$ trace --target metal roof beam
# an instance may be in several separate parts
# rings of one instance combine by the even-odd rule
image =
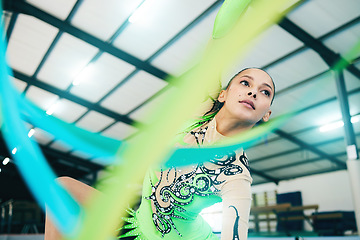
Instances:
[[[15,70],[13,70],[13,76],[18,79],[29,84],[37,87],[42,89],[59,96],[60,98],[64,98],[71,101],[98,112],[108,116],[115,119],[115,120],[124,122],[125,123],[131,125],[135,123],[135,121],[126,116],[117,113],[100,106],[101,105],[95,104],[94,104],[88,101],[64,91],[54,87],[48,84],[38,80],[32,77],[27,76]]]
[[[334,52],[328,48],[319,40],[313,37],[308,33],[287,18],[285,17],[279,22],[279,26],[285,30],[304,43],[308,47],[312,49],[318,53],[327,64],[330,68],[340,61],[348,63],[347,67],[345,68],[355,76],[360,79],[360,70],[355,67],[354,65],[350,64],[338,54]]]
[[[54,48],[55,46],[58,42],[63,33],[62,31],[59,31],[53,40],[50,46],[47,51],[44,55],[36,70],[32,76],[36,78],[39,72],[45,63],[49,56],[51,52]],[[69,23],[83,2],[83,0],[77,0],[77,2],[75,3],[73,8],[66,19],[65,22]],[[28,89],[24,90],[27,91],[27,90]]]
[[[12,33],[17,19],[18,15],[17,13],[12,13],[8,27],[6,33],[6,38],[8,42],[9,42]]]
[[[301,174],[293,175],[290,177],[284,178],[280,180],[283,181],[294,179],[297,178],[310,176],[315,175],[326,173],[337,171],[341,170],[340,169],[336,169],[330,168],[328,169],[320,170],[312,172],[309,172],[305,174]]]
[[[146,60],[146,62],[150,62],[153,60],[165,51],[177,41],[192,29],[203,20],[220,6],[223,2],[223,0],[218,0],[215,2],[188,25],[178,33],[163,46],[156,52]],[[161,94],[162,94],[164,89],[163,89],[148,99],[132,110],[126,115],[129,115],[145,105]]]
[[[346,143],[348,151],[348,159],[359,159],[359,156],[356,144],[356,141],[354,129],[352,124],[351,121],[350,109],[348,99],[348,95],[346,89],[343,71],[341,70],[336,70],[336,83],[338,95],[338,99],[340,104],[340,107],[344,124],[344,127]],[[351,155],[353,154],[354,156]]]
[[[322,41],[327,39],[339,33],[344,30],[349,28],[355,25],[359,22],[360,22],[360,17],[358,17],[354,19],[335,29],[330,32],[327,33],[318,38],[319,41]],[[274,61],[264,66],[261,67],[264,69],[266,69],[270,67],[280,63],[295,55],[296,54],[300,53],[302,51],[306,50],[307,46],[303,46]],[[356,63],[356,59],[355,59],[352,64]]]
[[[69,34],[90,44],[104,52],[106,52],[133,65],[138,68],[166,81],[168,74],[161,70],[155,67],[150,64],[139,59],[115,47],[109,43],[103,41],[59,19],[41,10],[22,0],[13,0],[10,4],[6,4],[7,10],[20,13],[26,14],[32,16],[41,20],[57,28],[61,31]]]
[[[263,171],[256,170],[252,168],[250,170],[251,173],[259,176],[267,180],[271,180],[269,181],[276,183],[274,184],[278,184],[280,180],[280,179],[275,178],[268,175],[262,172]]]
[[[70,164],[75,164],[80,165],[91,170],[99,170],[103,168],[103,166],[97,163],[92,162],[63,152],[53,149],[39,145],[42,150],[42,151],[47,158],[52,159],[64,159],[62,160],[72,163]],[[1,153],[11,158],[10,153],[8,150],[6,143],[2,134],[1,132],[0,135],[0,149]]]
[[[319,157],[316,158],[308,159],[304,161],[301,161],[289,164],[282,165],[269,168],[263,169],[261,170],[263,171],[272,172],[270,171],[275,171],[283,169],[288,169],[288,168],[302,165],[311,163],[310,164],[315,162],[324,160],[323,158]],[[341,152],[339,153],[334,154],[332,155],[338,157],[341,156],[346,155],[346,152]]]
[[[332,162],[339,166],[342,169],[346,169],[346,164],[342,161],[330,155],[329,155],[315,147],[283,131],[278,129],[279,130],[275,130],[274,133],[298,145],[304,149],[306,149],[316,154],[325,159],[327,159]]]
[[[251,164],[265,161],[269,161],[271,158],[280,157],[284,156],[285,155],[301,151],[302,150],[304,150],[301,148],[296,148],[288,150],[287,150],[269,155],[268,156],[255,159],[251,159]],[[314,144],[316,147],[325,145],[340,141],[342,141],[345,139],[342,137],[338,137],[340,138],[337,138]],[[275,138],[268,142],[270,142],[275,141],[280,139],[280,137],[276,137],[278,138]],[[299,132],[293,132],[292,135],[294,135],[298,134]],[[314,129],[315,128],[310,128],[309,131]],[[360,136],[360,133],[356,135],[356,136]],[[301,131],[300,133],[302,133],[306,131]],[[338,155],[338,153],[334,154],[337,155]],[[258,144],[257,146],[259,146]]]

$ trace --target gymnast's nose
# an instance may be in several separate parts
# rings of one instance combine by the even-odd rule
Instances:
[[[253,96],[253,98],[256,98],[256,93],[254,93],[250,91],[249,93],[248,91],[248,96]]]

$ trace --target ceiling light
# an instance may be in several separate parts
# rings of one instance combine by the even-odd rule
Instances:
[[[11,160],[7,157],[3,160],[2,164],[5,165],[7,165],[10,161]]]
[[[90,63],[82,69],[77,75],[72,83],[72,85],[76,86],[80,84],[81,82],[85,81],[91,77],[94,73],[94,70],[95,68],[93,63]]]
[[[360,121],[360,115],[355,115],[357,116],[353,116],[351,119],[351,123],[356,123]]]
[[[31,129],[30,130],[28,134],[29,139],[30,138],[34,135],[35,131],[33,128]]]
[[[59,102],[58,101],[56,102],[50,106],[50,107],[46,112],[46,114],[51,115],[55,112],[59,105]]]
[[[338,121],[333,123],[327,124],[325,125],[320,127],[319,130],[321,132],[327,132],[344,126],[344,122],[342,121]],[[356,123],[360,121],[360,115],[356,115],[356,116],[351,117],[351,123]]]
[[[12,151],[12,154],[16,154],[17,150],[16,146]]]
[[[341,127],[345,125],[344,124],[343,121],[339,121],[337,122],[332,123],[328,124],[327,124],[319,128],[319,131],[322,132],[327,132]]]
[[[143,22],[147,17],[148,13],[151,9],[151,6],[152,0],[144,0],[134,12],[129,18],[128,21],[132,23],[136,23]]]

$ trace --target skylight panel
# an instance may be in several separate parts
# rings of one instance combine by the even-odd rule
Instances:
[[[141,104],[168,84],[166,82],[158,78],[143,71],[140,71],[120,87],[116,90],[101,103],[102,106],[121,114],[126,114],[136,107]]]
[[[95,111],[91,111],[88,113],[77,122],[76,125],[82,128],[84,128],[90,131],[97,132],[98,132],[111,124],[115,121],[114,119],[102,114]]]
[[[87,0],[82,3],[80,8],[78,9],[71,22],[75,26],[89,33],[94,36],[103,40],[103,41],[107,41],[117,30],[126,20],[134,9],[140,4],[141,0],[107,0],[106,2],[97,0]]]
[[[49,146],[53,149],[63,152],[68,152],[73,149],[72,146],[71,146],[64,142],[60,140],[54,142]]]
[[[102,132],[103,135],[114,138],[119,140],[123,140],[138,131],[137,130],[134,126],[129,125],[122,122],[119,122]]]
[[[336,130],[325,132],[321,132],[317,129],[316,129],[313,131],[308,131],[297,134],[296,137],[305,142],[309,144],[315,144],[328,141],[332,139],[344,137],[344,130],[345,129],[341,128],[334,129]],[[344,152],[345,150],[345,144],[344,146]]]
[[[142,6],[138,10],[143,12],[139,14],[142,18],[129,25],[118,38],[114,41],[114,45],[119,48],[143,60],[148,58],[164,45],[181,30],[185,27],[215,1],[213,0],[199,0],[195,1],[189,0],[174,1],[162,0],[146,0],[144,3],[145,10]]]
[[[103,53],[100,57],[96,62],[91,63],[91,69],[86,68],[82,71],[90,71],[88,72],[82,72],[74,78],[75,81],[80,79],[79,85],[71,87],[71,93],[72,93],[91,102],[97,102],[107,94],[111,90],[133,71],[135,70],[135,67],[107,53]]]
[[[25,82],[12,77],[11,78],[11,79],[15,87],[20,93],[24,91],[27,85],[27,83]]]
[[[93,156],[92,155],[82,151],[75,151],[71,152],[71,155],[84,159],[89,159]]]
[[[34,73],[42,59],[47,51],[53,40],[58,32],[58,30],[50,25],[35,18],[27,15],[20,14],[18,17],[9,42],[7,50],[7,54],[10,66],[18,71],[30,76]]]
[[[61,99],[56,102],[57,107],[54,112],[53,115],[67,122],[71,123],[78,119],[81,116],[87,111],[87,108],[83,106],[70,101],[66,99]]]
[[[51,85],[64,90],[70,85],[73,80],[80,72],[92,59],[98,51],[98,49],[87,43],[68,34],[64,33],[59,40],[55,47],[52,51],[47,60],[44,64],[38,75],[38,79]]]
[[[353,19],[359,16],[360,1],[348,0],[339,1],[337,0],[319,0],[315,1],[307,1],[288,15],[289,19],[309,33],[314,37],[317,38],[323,35]]]
[[[56,95],[44,90],[34,86],[30,86],[30,87],[26,93],[26,97],[36,105],[41,108],[41,109],[46,110],[60,98]]]
[[[8,28],[11,18],[12,14],[12,12],[6,11],[3,10],[3,14],[1,16],[1,22],[3,25],[3,37],[5,37],[6,32]]]
[[[353,48],[358,44],[360,37],[360,24],[358,24],[354,26],[342,31],[339,33],[331,37],[326,39],[324,42],[325,45],[331,49],[331,50],[344,56],[350,52],[354,52]],[[359,52],[357,56],[355,54],[354,58],[359,58],[360,54]],[[349,59],[350,62],[355,59]]]
[[[26,0],[27,2],[48,13],[62,20],[66,19],[73,8],[77,0],[30,0]]]
[[[54,141],[54,136],[41,129],[37,128],[34,128],[35,131],[34,136],[34,137],[39,144],[45,145],[49,144],[53,139]]]
[[[360,92],[355,93],[357,94],[353,94],[349,96],[349,100],[350,114],[353,115],[358,114],[360,111]]]
[[[149,122],[156,116],[152,116],[151,113],[159,104],[163,103],[169,95],[174,93],[175,91],[175,89],[171,88],[172,89],[168,89],[164,92],[155,98],[150,101],[146,104],[135,111],[128,116],[136,121],[148,123]]]
[[[210,14],[198,24],[191,29],[154,59],[151,63],[155,66],[175,76],[180,76],[184,72],[193,66],[200,58],[211,36],[217,11],[215,10]]]
[[[299,40],[287,32],[277,25],[273,25],[268,29],[253,40],[251,46],[249,46],[249,52],[245,53],[244,56],[240,56],[240,60],[233,64],[232,70],[230,76],[225,77],[224,81],[228,81],[231,77],[242,69],[250,66],[259,67],[263,67],[280,58],[290,53],[303,46],[304,44]]]
[[[314,51],[310,49],[307,49],[287,59],[288,60],[272,66],[266,70],[272,77],[275,81],[276,87],[278,91],[292,85],[296,83],[314,76],[324,71],[328,70],[328,67],[318,54]]]

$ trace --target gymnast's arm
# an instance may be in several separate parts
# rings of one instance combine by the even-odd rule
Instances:
[[[56,180],[58,180],[60,184],[62,184],[64,188],[66,188],[75,199],[77,201],[81,204],[87,203],[85,202],[95,195],[99,194],[100,192],[94,188],[79,181],[70,177],[60,177]],[[47,213],[46,215],[45,226],[45,235],[44,240],[58,240],[62,239],[61,235],[51,221]]]
[[[245,178],[238,178],[226,182],[222,188],[223,214],[221,240],[247,240],[248,228],[249,216],[251,205],[251,184],[249,180]]]

